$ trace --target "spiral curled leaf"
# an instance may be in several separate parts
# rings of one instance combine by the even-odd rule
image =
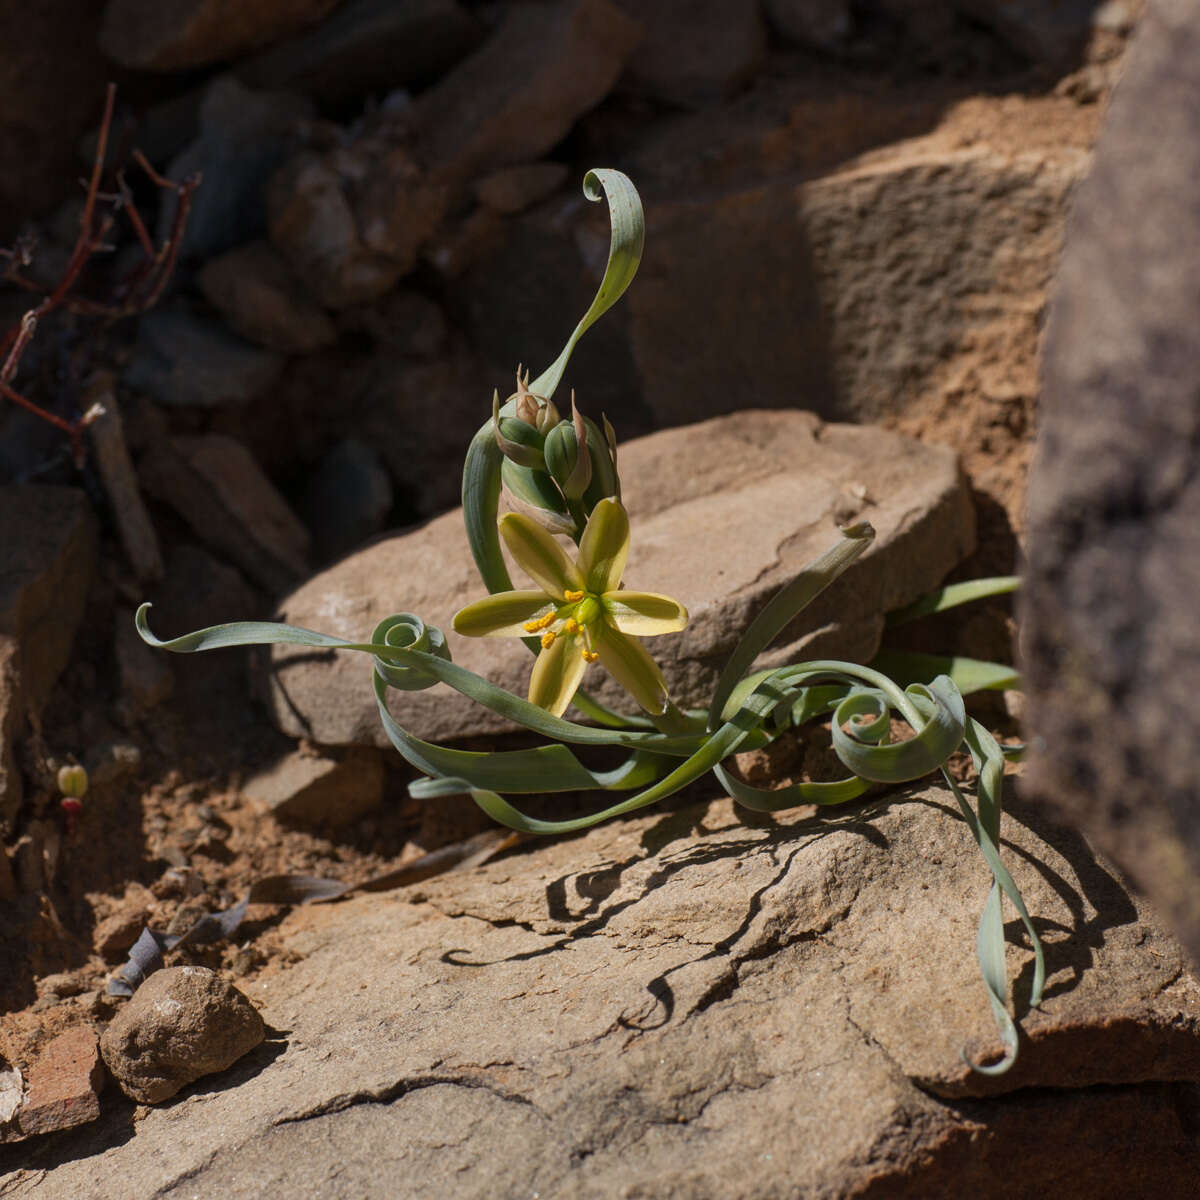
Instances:
[[[886,697],[879,692],[861,691],[847,697],[835,710],[832,728],[833,747],[840,760],[857,776],[877,782],[900,783],[920,778],[938,769],[963,741],[966,717],[962,697],[949,679],[941,675],[929,685],[909,685],[906,694],[924,719],[914,724],[915,736],[905,741],[891,744],[880,744],[890,728],[890,713]]]
[[[451,661],[451,654],[444,635],[439,628],[426,625],[416,614],[402,613],[390,616],[378,624],[372,634],[370,641],[398,649],[424,652],[447,662]],[[441,681],[435,676],[415,665],[399,665],[376,655],[374,659],[376,672],[394,689],[410,691],[425,690]]]

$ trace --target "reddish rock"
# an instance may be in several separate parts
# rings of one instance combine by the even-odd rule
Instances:
[[[140,935],[151,916],[155,903],[154,895],[146,888],[136,883],[129,885],[119,908],[97,923],[92,939],[97,952],[108,962],[121,961]]]
[[[89,1028],[80,1026],[59,1035],[46,1046],[29,1073],[27,1091],[17,1119],[21,1133],[27,1136],[70,1128],[96,1119],[100,1113],[99,1096],[104,1080],[96,1034]]]
[[[262,47],[314,23],[335,7],[340,0],[255,0],[254,4],[239,0],[109,0],[100,34],[100,46],[108,56],[125,66],[142,70],[173,71],[224,61]]]
[[[123,1091],[138,1103],[159,1104],[199,1077],[223,1071],[264,1040],[265,1032],[261,1017],[246,997],[213,971],[203,967],[189,966],[162,969],[149,976],[101,1036],[100,1047],[105,1063]]]
[[[338,827],[348,825],[383,803],[383,765],[379,753],[373,749],[365,748],[350,753],[340,759],[298,751],[248,781],[242,791],[256,811],[292,823]]]

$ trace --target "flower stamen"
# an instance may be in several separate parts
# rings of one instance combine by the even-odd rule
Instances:
[[[564,599],[569,602],[577,602],[583,600],[585,593],[581,590],[568,590],[564,592]]]
[[[540,643],[543,649],[549,649],[555,642],[557,635],[554,631],[547,631],[542,636]]]
[[[568,618],[564,625],[564,631],[569,634],[574,634],[579,632],[580,626],[578,622],[573,618]]]
[[[599,653],[591,650],[584,649],[582,652],[582,657],[586,663],[593,663],[599,660]]]
[[[552,611],[539,618],[524,623],[523,627],[527,633],[535,633],[545,629],[556,619],[556,614]]]

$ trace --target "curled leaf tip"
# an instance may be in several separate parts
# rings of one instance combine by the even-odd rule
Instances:
[[[850,525],[840,527],[840,531],[844,537],[849,539],[864,540],[874,539],[876,531],[869,521],[860,521]]]

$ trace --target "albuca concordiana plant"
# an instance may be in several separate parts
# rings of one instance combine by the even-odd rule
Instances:
[[[552,398],[579,337],[625,292],[640,262],[644,232],[641,202],[631,182],[617,171],[596,170],[584,178],[585,196],[608,202],[612,232],[608,267],[595,299],[554,362],[532,384],[518,367],[516,391],[503,403],[494,394],[491,414],[468,445],[463,476],[463,513],[468,541],[488,595],[457,612],[453,628],[466,636],[520,636],[536,655],[526,700],[455,664],[443,633],[407,612],[386,619],[363,641],[353,642],[283,624],[248,621],[216,626],[164,641],[149,632],[146,604],[137,613],[137,628],[147,643],[179,653],[266,642],[352,650],[373,655],[372,686],[388,739],[423,776],[410,785],[411,794],[427,801],[467,793],[492,817],[516,830],[544,834],[575,831],[656,803],[710,772],[741,807],[772,813],[802,804],[837,805],[861,796],[872,783],[898,784],[941,770],[994,878],[980,921],[977,946],[981,971],[1005,1051],[997,1062],[971,1065],[987,1073],[1005,1072],[1017,1058],[1018,1030],[1008,1009],[1002,896],[1012,903],[1032,942],[1034,965],[1031,1005],[1039,1005],[1045,977],[1041,942],[999,852],[1004,755],[991,733],[966,713],[961,693],[985,686],[1014,686],[1011,668],[957,661],[952,672],[902,686],[879,669],[826,659],[755,671],[756,659],[795,617],[870,546],[874,531],[866,523],[843,529],[836,542],[767,604],[741,636],[705,709],[680,711],[669,698],[666,679],[641,639],[681,631],[689,619],[683,606],[668,596],[621,587],[630,541],[629,519],[622,502],[614,431],[583,416],[572,397],[570,419],[562,418]],[[430,744],[411,735],[388,709],[388,690],[414,690],[446,684],[547,741],[536,748],[480,754]],[[829,720],[834,749],[847,771],[846,779],[767,790],[749,786],[723,764],[737,751],[767,745],[785,731],[816,719]],[[522,812],[505,795],[583,791],[629,794],[584,817],[545,821]],[[580,688],[588,666],[596,661],[624,687],[642,712],[615,712]],[[924,613],[1013,587],[1012,579],[950,586],[917,606]],[[620,747],[627,757],[611,770],[595,771],[576,758],[572,745]],[[960,748],[968,752],[976,769],[975,805],[944,766]],[[503,548],[536,586],[514,589]],[[890,737],[893,712],[913,729],[913,737],[897,742]],[[519,511],[499,515],[502,491]],[[563,718],[572,703],[587,723]],[[572,558],[557,538],[578,548]]]

